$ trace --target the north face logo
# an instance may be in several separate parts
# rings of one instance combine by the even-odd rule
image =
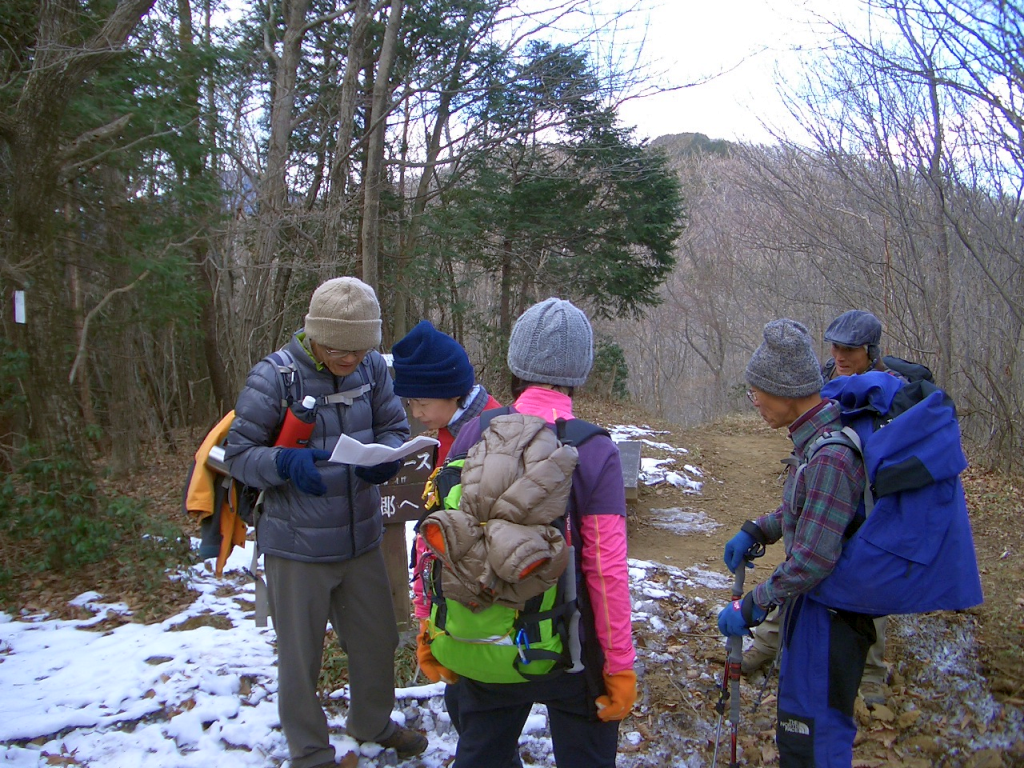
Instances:
[[[780,727],[788,733],[799,735],[808,736],[810,735],[810,730],[807,724],[795,719],[791,719],[778,722]]]

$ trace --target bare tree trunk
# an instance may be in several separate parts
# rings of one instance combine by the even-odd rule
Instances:
[[[505,237],[501,249],[500,284],[499,313],[499,327],[500,335],[504,338],[508,338],[511,332],[512,322],[511,296],[513,275],[512,262],[513,258],[511,242]]]
[[[78,265],[72,260],[69,269],[70,289],[74,311],[76,343],[80,345],[85,331],[84,323],[86,311]],[[88,426],[96,425],[96,416],[93,407],[88,358],[82,361],[80,372],[76,377],[79,402],[84,424]],[[72,223],[70,204],[66,202],[64,207],[65,213],[65,224],[70,227]]]
[[[341,85],[338,114],[338,128],[332,165],[330,170],[327,209],[328,221],[325,247],[328,253],[334,253],[341,241],[342,221],[346,209],[351,160],[359,76],[364,66],[366,55],[366,40],[370,19],[370,0],[356,0],[344,74]]]
[[[202,333],[202,347],[217,414],[225,412],[234,396],[227,373],[227,366],[222,354],[215,307],[218,284],[216,270],[210,253],[209,240],[205,237],[194,237],[190,245],[193,264],[198,272],[205,290],[200,296],[200,329]],[[205,143],[200,140],[199,129],[202,111],[199,101],[200,83],[186,80],[182,87],[180,96],[192,119],[184,129],[195,149],[187,166],[183,170],[185,184],[192,183],[203,184],[206,173],[203,155],[215,154],[216,135],[214,118],[209,118],[206,124],[207,132]],[[179,46],[187,61],[195,57],[194,28],[189,0],[177,0],[179,22],[178,35]],[[212,219],[215,213],[201,203],[189,205],[188,216],[198,227]],[[210,1],[205,0],[204,35],[209,43],[210,31]],[[208,97],[213,104],[212,83],[207,80]]]
[[[942,169],[942,159],[944,140],[943,121],[935,72],[929,66],[927,70],[929,103],[932,120],[932,142],[927,173],[932,190],[932,212],[935,231],[937,280],[938,295],[936,305],[938,328],[939,365],[937,373],[939,381],[948,382],[953,369],[952,299],[950,271],[950,250],[945,211],[944,191],[946,186]]]
[[[383,43],[374,81],[372,110],[368,127],[367,155],[364,173],[364,196],[362,234],[363,280],[377,291],[379,285],[379,243],[380,227],[379,214],[381,193],[384,183],[384,144],[391,93],[390,76],[396,53],[398,32],[403,10],[403,0],[392,0]]]
[[[394,338],[399,338],[407,332],[411,324],[408,312],[410,293],[405,281],[407,265],[412,262],[419,239],[421,221],[428,202],[431,186],[435,181],[436,165],[440,152],[441,140],[448,126],[453,97],[460,89],[463,67],[470,48],[468,31],[472,26],[473,17],[467,13],[463,26],[466,34],[461,35],[459,49],[452,62],[452,70],[445,87],[440,95],[426,152],[426,156],[413,200],[398,258],[393,322]]]
[[[31,68],[25,75],[20,92],[11,97],[12,110],[0,116],[0,140],[6,141],[10,163],[0,165],[4,185],[18,192],[11,197],[11,209],[0,214],[9,220],[10,236],[0,262],[0,279],[5,290],[11,285],[26,289],[27,323],[23,337],[29,357],[26,386],[28,434],[52,447],[65,441],[82,448],[81,412],[69,381],[70,352],[75,348],[72,301],[67,292],[67,259],[57,243],[60,173],[72,152],[81,152],[106,131],[96,127],[69,143],[60,131],[68,104],[86,79],[121,52],[126,41],[154,0],[120,0],[94,36],[83,42],[79,40],[81,6],[73,0],[57,0],[41,3]]]
[[[250,275],[257,294],[248,301],[249,315],[246,329],[258,348],[249,350],[254,359],[264,350],[279,340],[283,319],[283,301],[291,275],[291,268],[281,258],[283,229],[286,221],[288,188],[286,176],[290,150],[297,72],[302,53],[302,42],[306,32],[306,21],[310,0],[283,0],[282,7],[285,26],[281,54],[277,56],[270,41],[265,47],[274,72],[269,123],[270,131],[265,168],[259,183],[259,242],[254,270]]]

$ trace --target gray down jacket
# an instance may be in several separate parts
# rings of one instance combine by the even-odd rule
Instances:
[[[426,517],[419,527],[425,541],[443,563],[442,588],[444,595],[478,611],[495,604],[521,609],[527,601],[555,584],[568,563],[569,552],[562,534],[550,524],[565,514],[574,469],[579,458],[575,447],[560,445],[555,435],[541,417],[514,413],[494,418],[467,456],[461,474],[462,494],[458,510],[437,510]]]
[[[282,449],[270,446],[283,418],[284,379],[272,362],[265,359],[252,368],[235,407],[235,417],[226,440],[225,459],[233,477],[244,483],[264,490],[264,502],[257,532],[260,551],[285,558],[309,562],[338,562],[358,556],[379,547],[383,532],[379,489],[357,478],[349,465],[324,462],[317,464],[328,491],[324,496],[308,495],[278,475],[275,455]],[[285,347],[299,368],[292,394],[297,400],[351,391],[350,403],[339,402],[319,407],[309,447],[332,451],[342,432],[364,443],[378,442],[395,448],[408,438],[410,430],[400,399],[395,396],[385,360],[376,350],[368,353],[355,373],[338,379],[326,368],[317,371],[316,363],[303,346],[304,333],[300,330]]]

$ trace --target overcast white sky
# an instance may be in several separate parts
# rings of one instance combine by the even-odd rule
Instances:
[[[795,46],[802,46],[805,52],[820,42],[812,23],[817,14],[834,14],[829,2],[814,0],[649,0],[649,9],[633,16],[650,18],[643,58],[654,70],[663,71],[676,83],[694,82],[720,71],[726,73],[707,83],[671,93],[626,103],[619,111],[623,124],[636,126],[639,138],[650,138],[673,133],[702,132],[711,138],[771,143],[771,134],[761,126],[762,119],[786,131],[799,130],[783,107],[775,83],[777,67],[789,78],[800,75]],[[629,0],[607,0],[608,7],[627,8],[634,4]],[[860,3],[851,3],[846,10],[856,10]],[[640,30],[627,33],[637,37]]]

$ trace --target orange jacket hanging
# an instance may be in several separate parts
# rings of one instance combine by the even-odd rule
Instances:
[[[209,452],[224,441],[235,415],[232,409],[209,432],[195,454],[195,463],[186,491],[184,503],[185,509],[198,522],[212,516],[216,525],[219,517],[220,547],[216,562],[215,574],[222,577],[224,565],[234,546],[244,546],[246,539],[246,525],[236,512],[238,504],[238,488],[237,483],[213,470],[206,464]],[[223,489],[224,482],[228,482],[228,492],[218,494],[218,488]],[[216,509],[217,498],[221,498],[220,509]]]

